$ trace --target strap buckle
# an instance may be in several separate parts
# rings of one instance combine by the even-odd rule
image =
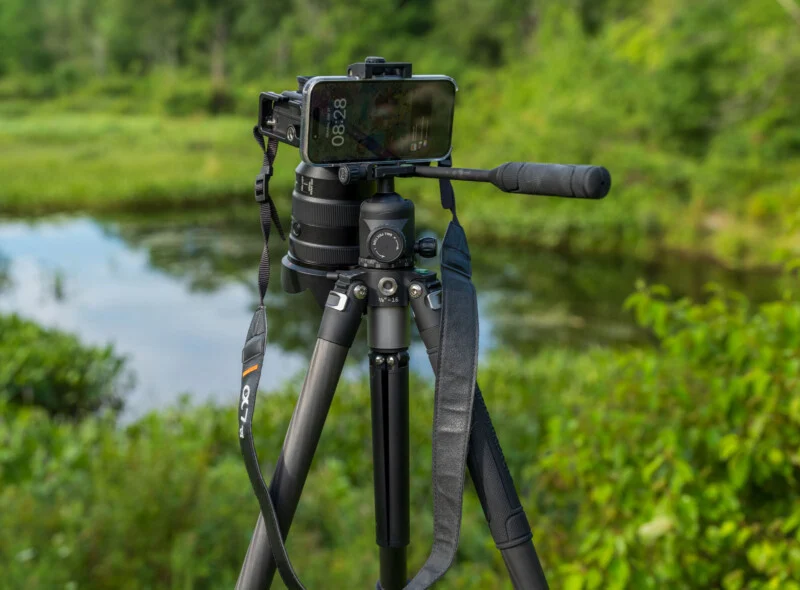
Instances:
[[[271,165],[265,165],[256,177],[254,186],[255,188],[255,200],[260,203],[266,202],[269,197],[268,190],[269,179],[273,176],[273,169]]]

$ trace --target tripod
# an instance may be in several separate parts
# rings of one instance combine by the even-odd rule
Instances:
[[[611,185],[607,171],[600,168],[509,163],[491,171],[407,166],[341,168],[338,180],[342,184],[355,183],[360,187],[369,186],[366,181],[377,181],[377,190],[368,200],[350,199],[351,214],[357,211],[358,241],[358,266],[332,271],[299,262],[297,253],[330,261],[331,253],[321,247],[316,250],[301,240],[303,226],[294,220],[303,218],[303,195],[308,201],[308,178],[329,186],[337,179],[329,170],[301,165],[297,167],[298,183],[293,200],[293,223],[289,254],[283,260],[283,288],[291,293],[310,289],[324,309],[313,356],[269,488],[282,538],[288,534],[340,375],[363,316],[367,315],[368,329],[376,533],[380,562],[379,589],[396,590],[406,587],[408,579],[406,552],[409,541],[409,307],[437,378],[442,370],[439,362],[442,315],[442,285],[434,272],[414,267],[415,254],[428,258],[436,255],[436,239],[414,240],[414,205],[394,191],[395,176],[418,176],[491,182],[506,192],[559,195],[583,198],[603,198]],[[532,542],[530,526],[516,491],[480,389],[476,385],[466,462],[493,537],[515,589],[538,590],[549,587]],[[260,514],[236,587],[241,590],[259,590],[270,586],[277,567],[262,516]],[[347,200],[333,198],[330,207],[347,207]]]

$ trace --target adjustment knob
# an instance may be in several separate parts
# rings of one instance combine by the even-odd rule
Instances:
[[[368,244],[370,252],[377,261],[384,263],[390,263],[395,261],[402,257],[405,251],[405,240],[403,235],[399,232],[390,228],[379,228],[370,235],[368,239]]]
[[[356,164],[357,165],[343,165],[338,168],[338,178],[341,184],[345,186],[358,181],[365,179],[366,175],[363,167]]]
[[[437,255],[438,247],[437,239],[433,237],[424,237],[417,241],[414,248],[418,255],[424,258],[432,258]]]

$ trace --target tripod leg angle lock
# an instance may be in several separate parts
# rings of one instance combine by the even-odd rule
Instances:
[[[455,200],[449,179],[491,182],[503,191],[595,199],[604,197],[610,186],[609,172],[599,167],[512,163],[490,170],[468,170],[394,163],[385,165],[349,166],[341,174],[300,164],[294,193],[289,254],[282,260],[284,289],[290,292],[311,289],[324,310],[312,358],[269,487],[264,483],[253,443],[252,419],[266,341],[266,316],[262,305],[255,313],[243,352],[242,386],[239,404],[239,438],[245,462],[261,511],[236,587],[241,590],[261,590],[270,586],[277,569],[288,588],[304,588],[292,566],[284,544],[350,347],[363,317],[367,315],[371,396],[376,527],[380,564],[378,589],[426,589],[439,580],[455,559],[460,529],[465,466],[469,470],[495,543],[516,589],[539,590],[548,586],[532,542],[531,529],[514,486],[482,394],[477,384],[478,314],[466,236],[455,214]],[[423,341],[436,377],[432,475],[434,506],[434,542],[429,558],[409,582],[406,555],[409,538],[409,309]],[[414,268],[414,204],[394,192],[394,177],[413,176],[439,178],[443,204],[454,215],[441,246],[441,281],[430,271]],[[261,195],[265,248],[259,272],[262,299],[269,281],[268,229],[275,209],[263,210],[269,204],[268,175],[262,175]],[[404,75],[403,64],[377,64],[369,74]],[[416,251],[431,253],[430,245],[416,245]],[[271,137],[265,152],[276,145],[280,138]],[[314,196],[308,195],[309,178],[314,179]],[[372,197],[363,197],[378,181]]]

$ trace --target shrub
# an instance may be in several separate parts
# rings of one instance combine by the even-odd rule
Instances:
[[[640,289],[628,302],[641,324],[651,327],[661,341],[659,351],[638,350],[625,353],[597,352],[576,365],[561,357],[561,371],[573,373],[566,394],[559,401],[564,410],[551,412],[541,426],[545,432],[540,458],[526,468],[530,504],[539,506],[534,522],[558,534],[545,536],[544,555],[558,555],[565,588],[619,587],[799,588],[800,570],[800,452],[800,399],[796,394],[800,381],[800,304],[787,299],[752,309],[743,297],[716,289],[708,304],[666,303],[664,289]]]
[[[800,487],[798,483],[800,402],[795,394],[800,380],[800,303],[789,298],[754,308],[738,295],[716,291],[707,303],[666,302],[664,290],[641,288],[628,302],[642,324],[651,327],[660,340],[656,348],[622,351],[546,351],[527,361],[506,351],[480,369],[482,388],[533,528],[536,546],[553,588],[797,588],[800,577]],[[14,588],[216,588],[233,586],[258,511],[237,451],[234,409],[180,407],[119,429],[109,417],[91,417],[79,423],[60,423],[36,408],[13,409],[0,401],[0,557],[5,583]],[[289,550],[304,581],[312,588],[368,587],[377,577],[377,553],[374,543],[368,389],[364,382],[347,382],[337,393],[289,540]],[[494,549],[473,490],[467,489],[458,559],[444,584],[454,588],[510,588],[502,561]],[[419,380],[412,380],[412,567],[422,564],[430,545],[430,432],[432,401]],[[254,427],[268,474],[291,414],[296,388],[261,400]]]
[[[32,322],[13,315],[0,315],[0,398],[19,405],[37,405],[51,413],[72,417],[79,417],[103,408],[118,409],[122,407],[122,396],[126,385],[123,372],[124,360],[114,354],[112,347],[88,347],[81,344],[74,336],[55,330],[42,328]]]

